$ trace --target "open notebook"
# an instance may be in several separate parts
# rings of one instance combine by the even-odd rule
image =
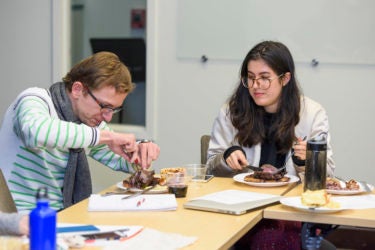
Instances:
[[[174,194],[143,194],[133,198],[127,199],[122,199],[130,195],[120,195],[102,196],[99,194],[92,194],[89,198],[88,211],[162,211],[177,210],[177,202]]]
[[[236,190],[226,190],[222,191],[213,193],[190,200],[184,204],[184,208],[215,212],[222,213],[238,215],[246,213],[254,209],[260,208],[270,204],[278,202],[282,196],[261,193],[251,192]]]

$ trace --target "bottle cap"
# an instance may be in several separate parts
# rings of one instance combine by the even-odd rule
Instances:
[[[308,141],[307,144],[307,150],[316,151],[326,151],[327,149],[327,145],[325,141],[324,142],[320,142]]]
[[[38,200],[43,199],[47,199],[48,201],[48,188],[46,187],[41,187],[43,188],[38,188],[36,196],[37,201]]]

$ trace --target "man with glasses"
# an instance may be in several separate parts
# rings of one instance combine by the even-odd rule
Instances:
[[[129,70],[119,59],[115,54],[108,52],[100,52],[85,59],[73,67],[61,82],[53,84],[49,89],[35,88],[30,88],[22,92],[11,105],[6,112],[0,132],[0,139],[2,143],[0,150],[1,166],[18,211],[34,209],[35,205],[35,195],[38,188],[43,186],[48,188],[48,193],[51,200],[50,205],[57,210],[63,209],[88,197],[92,191],[91,179],[86,154],[114,170],[132,173],[140,166],[144,169],[149,168],[152,162],[158,158],[160,150],[158,145],[150,141],[143,143],[136,142],[135,135],[115,132],[110,129],[107,123],[112,119],[113,114],[119,112],[126,97],[134,88]]]

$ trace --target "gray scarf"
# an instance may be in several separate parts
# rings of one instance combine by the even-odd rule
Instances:
[[[78,149],[70,149],[68,162],[65,173],[63,186],[62,190],[63,194],[63,206],[66,208],[90,196],[92,192],[92,187],[90,171],[85,151],[82,147]],[[65,88],[65,84],[61,82],[52,85],[49,89],[54,106],[61,120],[81,124],[81,122],[73,112],[71,102]]]

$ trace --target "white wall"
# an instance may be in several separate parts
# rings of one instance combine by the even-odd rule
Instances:
[[[210,132],[212,123],[221,105],[232,91],[239,72],[240,61],[209,61],[205,64],[200,63],[198,58],[194,60],[182,60],[176,58],[177,14],[177,1],[171,0],[160,0],[157,5],[152,5],[149,0],[148,11],[154,11],[157,17],[157,21],[153,28],[156,34],[155,40],[147,42],[155,44],[156,56],[154,63],[156,78],[152,81],[157,87],[156,138],[162,149],[160,159],[154,164],[158,167],[166,167],[199,161],[199,139],[202,134]],[[373,155],[375,132],[373,128],[375,101],[375,65],[348,65],[320,64],[317,68],[313,68],[308,64],[296,64],[298,77],[305,94],[322,103],[328,112],[333,140],[334,155],[337,167],[337,175],[347,178],[356,178],[365,180],[371,183],[375,183],[375,176]],[[319,36],[315,44],[319,45]],[[375,32],[370,35],[375,37]]]
[[[33,1],[11,0],[0,0],[0,70],[2,91],[0,94],[0,118],[4,114],[7,107],[20,91],[26,87],[41,86],[48,87],[52,79],[52,68],[53,64],[52,57],[52,38],[51,34],[52,24],[52,5],[51,0],[37,0]]]
[[[146,117],[154,122],[151,133],[161,147],[161,157],[153,165],[155,169],[200,161],[199,139],[202,134],[210,133],[212,123],[221,105],[231,93],[236,82],[241,61],[216,61],[210,60],[204,65],[197,59],[184,60],[176,58],[177,14],[177,4],[175,0],[148,0],[147,48],[148,54],[147,71],[147,80],[151,91],[147,93],[150,108]],[[311,68],[309,64],[297,64],[298,77],[304,90],[305,94],[320,102],[326,107],[330,119],[333,144],[338,175],[366,180],[375,185],[375,173],[372,169],[375,162],[372,158],[375,133],[372,127],[374,120],[373,112],[375,105],[375,65],[321,65],[317,68]],[[3,90],[0,100],[0,110],[1,116],[8,105],[18,92],[28,86],[49,86],[56,71],[52,72],[51,37],[51,0],[36,0],[31,2],[18,0],[1,0],[0,5],[0,30],[1,34],[0,59],[0,68]],[[107,173],[93,176],[95,186],[99,181],[102,188],[122,178],[122,175],[112,174]]]

